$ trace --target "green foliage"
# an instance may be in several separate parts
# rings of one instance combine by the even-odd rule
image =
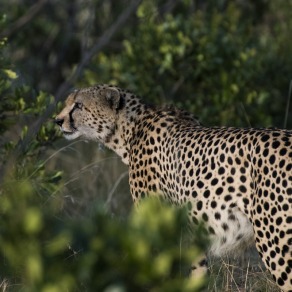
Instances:
[[[28,127],[37,117],[45,112],[48,106],[54,104],[54,98],[50,95],[44,92],[35,93],[35,90],[26,85],[18,83],[18,76],[11,68],[3,56],[3,53],[7,45],[4,39],[0,44],[0,94],[1,98],[0,109],[0,134],[3,134],[13,126],[21,128],[19,144],[27,133]],[[60,136],[51,120],[47,120],[42,126],[35,139],[29,142],[32,144],[28,151],[33,153],[21,153],[28,155],[34,155],[33,152],[37,150],[39,152],[42,146],[49,142],[50,144]],[[17,140],[19,137],[11,137],[8,139],[2,139],[3,147],[0,152],[3,157],[2,163],[6,161],[9,153],[16,145]]]
[[[60,219],[60,214],[56,208],[59,204],[58,197],[41,197],[35,190],[33,185],[29,180],[19,181],[8,180],[5,184],[0,196],[2,202],[0,207],[1,221],[0,256],[5,263],[0,268],[1,279],[7,279],[13,290],[13,284],[23,291],[75,291],[79,290],[96,291],[104,291],[115,288],[121,291],[200,291],[204,283],[203,279],[195,279],[187,277],[188,268],[201,252],[199,248],[191,244],[187,216],[185,210],[178,210],[157,200],[149,200],[142,202],[138,209],[132,212],[126,220],[122,221],[109,217],[104,211],[98,210],[89,218],[81,218],[77,220]]]
[[[13,115],[19,109],[23,108],[23,100],[18,100],[8,98],[10,97],[5,97],[1,100],[0,107],[0,134],[2,134],[10,127],[12,123]],[[0,96],[4,95],[8,91],[12,84],[13,80],[17,77],[16,73],[9,68],[4,56],[3,57],[3,52],[5,48],[6,44],[6,39],[2,39],[0,42],[0,80]]]
[[[96,58],[94,70],[87,70],[82,84],[93,84],[98,81],[109,82],[129,88],[153,101],[169,100],[194,112],[206,123],[215,125],[260,126],[283,125],[289,81],[289,71],[292,64],[291,57],[291,41],[284,19],[291,23],[291,2],[284,4],[279,1],[274,1],[270,11],[281,11],[281,23],[273,29],[279,33],[269,32],[263,23],[255,24],[254,15],[243,9],[240,5],[230,1],[219,1],[208,5],[202,9],[191,10],[190,0],[182,2],[178,12],[164,15],[159,14],[155,1],[144,1],[140,6],[137,13],[139,21],[134,31],[123,40],[124,49],[116,54],[109,52],[100,53]],[[273,101],[273,109],[269,106]],[[226,4],[223,10],[222,2]]]
[[[292,46],[291,36],[292,2],[279,0],[237,1],[222,0],[217,1],[187,0],[183,1],[143,0],[139,6],[135,16],[129,18],[126,25],[119,28],[114,36],[88,66],[79,84],[83,86],[99,83],[114,83],[132,90],[157,103],[166,102],[173,102],[192,111],[208,125],[255,126],[270,126],[283,127],[292,62],[291,58]],[[42,12],[30,18],[30,1],[2,1],[1,11],[7,14],[0,23],[1,30],[14,38],[5,54],[7,58],[15,60],[17,72],[35,88],[44,90],[53,91],[68,77],[84,55],[97,43],[101,34],[107,30],[127,7],[127,1],[101,0],[92,0],[88,5],[79,0],[63,1],[61,6],[55,0],[39,6]],[[13,29],[23,14],[29,22],[18,30]],[[292,128],[291,114],[286,128]]]

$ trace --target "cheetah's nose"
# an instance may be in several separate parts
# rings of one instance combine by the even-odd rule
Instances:
[[[61,127],[64,121],[64,119],[62,119],[56,118],[55,121],[55,123]]]

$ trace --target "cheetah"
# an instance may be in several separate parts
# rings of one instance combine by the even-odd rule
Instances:
[[[203,127],[196,118],[186,112],[173,108],[160,108],[144,104],[139,97],[126,90],[110,85],[98,85],[77,90],[68,96],[63,109],[56,117],[55,121],[67,139],[74,139],[78,137],[99,141],[117,153],[125,164],[129,165],[129,184],[134,203],[151,194],[161,195],[175,205],[186,206],[191,221],[195,224],[203,220],[212,239],[210,250],[215,256],[236,250],[242,243],[253,241],[266,267],[271,273],[275,281],[283,291],[292,291],[292,157],[292,130],[221,127]]]

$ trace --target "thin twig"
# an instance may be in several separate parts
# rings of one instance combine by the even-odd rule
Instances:
[[[240,106],[242,110],[247,123],[249,127],[253,127],[252,126],[250,122],[249,118],[244,105],[241,101],[240,104]]]
[[[233,281],[234,285],[235,284],[237,291],[241,291],[240,290],[234,278],[233,271],[234,273],[234,266],[230,264],[230,260],[231,259],[227,258],[227,263],[223,258],[223,263],[225,267],[225,268],[227,271],[227,276],[229,275],[231,280],[227,279],[226,284],[227,285],[226,290],[230,289],[229,288],[229,282],[231,286]],[[231,268],[231,272],[230,270]]]
[[[250,259],[248,259],[248,263],[246,271],[245,281],[245,285],[244,283],[245,287],[244,287],[245,291],[247,291],[247,288],[248,284],[247,286],[248,281],[248,277],[250,264]]]
[[[74,144],[78,143],[83,140],[76,140],[70,143],[70,144],[65,146],[61,148],[56,151],[51,155],[36,168],[26,179],[27,180],[31,179],[37,172],[40,169],[50,160],[59,153],[65,149],[67,149],[73,145]]]
[[[124,171],[126,172],[123,172],[115,183],[110,192],[108,195],[107,201],[106,201],[105,205],[108,206],[110,205],[108,204],[110,204],[114,193],[121,181],[127,176],[128,176],[128,171]]]
[[[289,89],[287,102],[286,109],[284,124],[284,128],[288,127],[287,126],[289,113],[290,103],[292,91],[292,81],[291,79]]]

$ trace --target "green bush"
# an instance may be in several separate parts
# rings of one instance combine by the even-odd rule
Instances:
[[[56,207],[60,204],[58,197],[41,197],[36,191],[32,182],[28,180],[18,181],[6,181],[0,196],[1,200],[0,212],[1,216],[0,228],[1,232],[0,245],[0,256],[3,263],[0,268],[1,279],[7,282],[10,287],[9,291],[108,291],[112,289],[123,291],[200,291],[204,283],[204,278],[195,279],[187,277],[191,262],[197,258],[202,251],[191,239],[187,216],[185,210],[178,210],[157,200],[147,200],[141,203],[138,209],[131,212],[128,218],[122,221],[111,217],[99,208],[90,218],[64,219]],[[206,243],[201,232],[191,234],[198,236],[197,240],[203,247]]]
[[[85,78],[81,84],[94,84],[98,82],[110,82],[128,88],[146,97],[149,101],[175,103],[192,111],[201,118],[204,123],[211,125],[252,126],[274,126],[283,127],[284,118],[287,102],[287,97],[290,79],[289,74],[292,63],[291,58],[291,39],[289,35],[287,23],[291,23],[291,2],[274,1],[263,10],[258,8],[265,17],[272,17],[276,23],[274,27],[270,27],[268,22],[264,22],[248,10],[244,10],[241,4],[230,1],[210,1],[200,9],[192,9],[192,1],[182,1],[179,7],[174,12],[163,15],[159,14],[159,8],[155,1],[143,1],[137,12],[138,22],[131,34],[127,35],[123,42],[123,50],[116,53],[110,51],[102,52],[96,57],[95,61],[85,73]],[[272,14],[272,11],[279,11],[279,15]],[[291,128],[291,117],[287,126]]]

